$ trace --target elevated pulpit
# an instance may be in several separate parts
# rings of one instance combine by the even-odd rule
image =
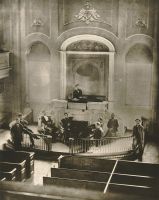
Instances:
[[[102,116],[104,112],[108,109],[108,103],[107,101],[97,102],[89,102],[85,103],[73,102],[69,102],[66,100],[60,100],[54,99],[50,104],[50,111],[51,109],[54,113],[54,116],[57,120],[57,122],[60,122],[63,117],[64,113],[68,113],[69,116],[73,117],[73,120],[76,121],[83,121],[87,122],[92,123]]]

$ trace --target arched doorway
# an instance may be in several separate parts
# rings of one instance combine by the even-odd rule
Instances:
[[[84,34],[86,35],[80,35],[72,37],[64,41],[61,47],[60,55],[61,55],[60,75],[61,75],[60,95],[61,99],[66,99],[69,94],[73,88],[73,84],[80,83],[85,94],[103,95],[107,97],[108,101],[113,101],[113,94],[114,60],[114,55],[115,49],[112,43],[108,40],[102,37],[94,35],[90,35]]]

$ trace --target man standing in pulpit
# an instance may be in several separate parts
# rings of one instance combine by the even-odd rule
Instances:
[[[80,99],[81,96],[82,98],[82,91],[79,86],[79,84],[76,84],[73,92],[73,99],[78,99],[76,100]]]

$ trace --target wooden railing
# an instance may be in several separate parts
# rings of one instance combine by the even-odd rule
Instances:
[[[29,135],[28,134],[24,134],[24,136],[22,146],[24,148],[31,148],[36,150],[36,149],[38,150],[51,151],[52,145],[52,137],[48,135],[38,134],[35,135],[38,136],[39,139],[34,139],[34,144],[36,145],[32,146]]]
[[[100,139],[91,139],[87,138],[77,139],[70,138],[70,153],[73,154],[82,154],[84,153],[90,155],[106,155],[117,154],[125,152],[132,151],[134,147],[133,144],[133,136],[131,135],[127,136],[117,137],[108,137]]]
[[[130,135],[114,137],[105,137],[100,139],[84,138],[76,139],[70,138],[69,141],[69,148],[68,153],[73,154],[78,154],[88,156],[112,156],[125,155],[129,153],[135,153],[136,149],[135,150],[136,146],[134,144],[134,138],[132,134],[130,134]],[[24,148],[47,151],[52,151],[53,144],[52,143],[52,137],[47,135],[38,134],[36,135],[40,138],[38,139],[34,139],[35,145],[34,147],[31,147],[31,144],[29,135],[25,134],[24,135],[24,139],[22,144],[23,148]],[[61,151],[62,153],[62,148]]]

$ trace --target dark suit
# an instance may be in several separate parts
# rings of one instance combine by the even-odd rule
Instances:
[[[39,139],[37,135],[36,137],[36,133],[35,135],[32,130],[27,127],[28,123],[26,120],[22,119],[21,118],[20,123],[23,127],[23,131],[24,133],[29,135],[30,140],[32,148],[33,146],[34,148],[34,139]]]
[[[82,95],[82,90],[80,89],[75,89],[73,92],[73,98],[79,99]]]
[[[69,140],[69,138],[71,135],[71,122],[70,118],[64,118],[61,120],[61,124],[64,130],[64,139],[67,144]]]
[[[94,139],[96,139],[96,147],[99,146],[99,142],[100,144],[99,138],[100,140],[102,136],[102,132],[100,128],[96,128],[94,131]]]
[[[142,139],[144,132],[144,128],[140,125],[135,125],[133,128],[134,143],[137,143],[135,144],[138,149],[138,158],[141,162],[142,158],[143,150]]]
[[[47,125],[49,119],[47,119],[43,116],[41,116],[41,123],[44,123],[42,124]],[[48,118],[48,117],[47,116],[47,118]]]
[[[15,150],[21,150],[21,143],[23,140],[23,126],[21,124],[17,123],[15,123],[11,128],[11,134],[12,140],[14,144]]]
[[[118,125],[118,120],[116,119],[109,119],[107,126],[110,130],[111,127],[112,131],[113,132],[117,132],[118,131],[119,123]]]

